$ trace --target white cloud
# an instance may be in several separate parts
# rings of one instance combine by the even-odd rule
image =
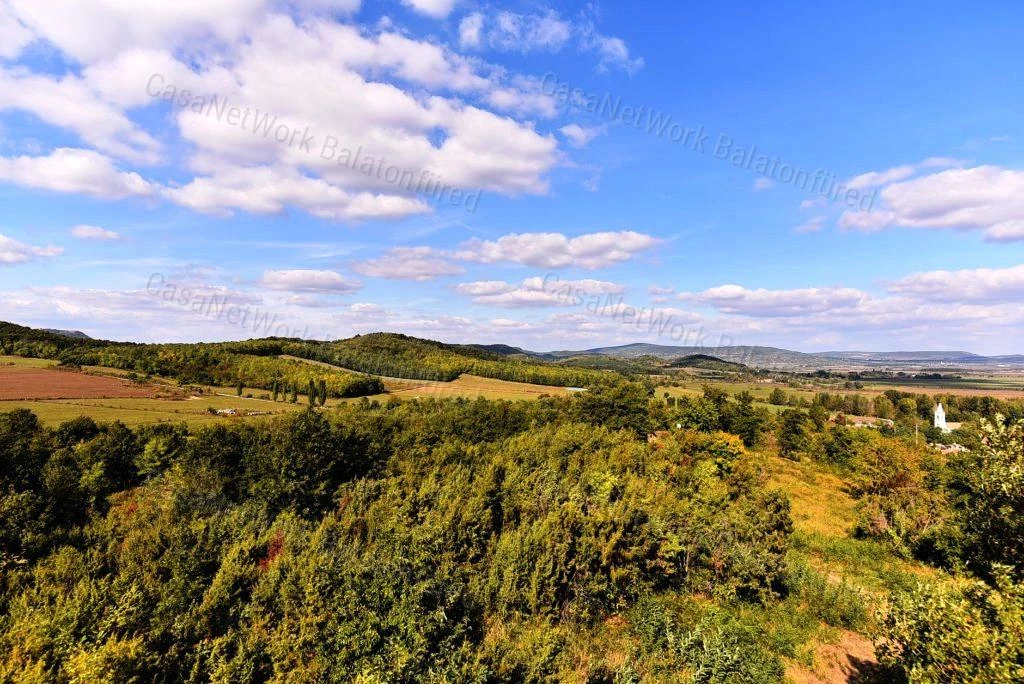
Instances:
[[[364,192],[353,194],[323,180],[267,167],[249,168],[239,167],[225,170],[212,176],[196,178],[184,187],[163,189],[163,195],[172,201],[197,211],[208,213],[221,213],[235,209],[264,214],[282,213],[289,206],[298,207],[320,218],[335,220],[358,220],[376,218],[397,218],[415,214],[430,213],[430,207],[423,201],[402,196]]]
[[[824,227],[827,218],[823,216],[816,216],[801,224],[794,228],[792,232],[799,234],[817,232],[821,231]]]
[[[888,185],[881,193],[885,206],[875,212],[846,212],[840,219],[840,226],[847,229],[866,231],[876,231],[891,226],[931,229],[981,230],[988,241],[1001,242],[1024,240],[1024,172],[992,166],[979,166],[971,168],[954,168],[906,181]]]
[[[519,286],[503,281],[478,281],[459,284],[454,288],[456,293],[470,297],[475,304],[505,308],[525,308],[563,306],[581,306],[583,297],[622,294],[626,289],[620,284],[589,279],[575,280],[565,280],[549,277],[544,278],[538,277],[526,278]]]
[[[74,132],[96,151],[142,164],[158,161],[162,146],[127,115],[130,108],[162,106],[152,92],[154,74],[158,93],[213,97],[241,110],[258,108],[276,126],[269,135],[254,133],[253,119],[235,123],[220,110],[173,108],[170,118],[188,147],[184,167],[196,175],[169,189],[135,174],[121,179],[135,181],[120,189],[83,187],[45,180],[13,182],[111,197],[156,193],[199,212],[224,213],[237,209],[273,214],[292,206],[331,220],[394,218],[431,211],[422,179],[466,192],[489,191],[510,195],[547,193],[547,174],[559,160],[558,141],[514,116],[557,114],[557,107],[534,80],[476,60],[467,59],[431,40],[413,40],[397,30],[374,33],[324,17],[311,21],[307,12],[318,9],[354,9],[359,2],[291,1],[298,18],[265,12],[269,3],[280,8],[284,0],[232,0],[214,4],[187,0],[164,7],[129,7],[118,0],[101,0],[87,13],[78,3],[56,2],[45,6],[16,0],[18,15],[38,33],[84,63],[80,74],[57,77],[24,71],[0,71],[0,108],[28,110],[47,122]],[[213,38],[195,55],[186,49],[200,38]],[[299,135],[277,142],[278,125]],[[350,158],[358,151],[362,164],[338,162]]]
[[[442,19],[448,16],[454,8],[457,0],[403,0],[403,3],[418,12],[433,18]]]
[[[625,41],[617,37],[605,36],[597,32],[593,26],[589,25],[584,30],[584,39],[583,44],[587,47],[596,51],[601,59],[598,65],[598,72],[604,72],[616,68],[632,74],[644,66],[644,61],[642,57],[633,57]]]
[[[942,157],[930,157],[917,164],[902,165],[878,172],[868,172],[854,177],[846,182],[847,188],[860,190],[872,187],[887,185],[891,183],[904,180],[924,169],[946,168],[962,166],[965,162],[956,158]]]
[[[540,51],[557,52],[567,43],[572,34],[572,28],[570,23],[561,19],[557,12],[549,9],[543,14],[532,14],[526,15],[508,11],[502,11],[495,17],[492,28],[488,31],[488,38],[491,45],[500,49],[524,52]]]
[[[257,285],[267,289],[291,292],[317,293],[328,294],[349,294],[359,291],[363,285],[357,281],[348,280],[336,272],[328,270],[297,270],[266,270]]]
[[[121,238],[120,234],[97,226],[83,224],[72,227],[69,233],[74,237],[86,240],[117,240]]]
[[[25,263],[39,259],[56,257],[62,254],[64,250],[56,246],[40,247],[30,245],[0,234],[0,265],[9,265]]]
[[[594,139],[605,131],[605,126],[583,127],[577,124],[570,124],[558,129],[575,147],[584,147]]]
[[[724,313],[760,317],[774,317],[803,315],[856,307],[869,298],[866,293],[856,289],[840,287],[792,289],[788,290],[748,289],[738,285],[731,284],[714,287],[697,293],[680,293],[679,299],[715,308]]]
[[[908,178],[915,173],[915,167],[910,165],[905,165],[892,168],[879,172],[868,172],[857,176],[847,181],[846,186],[852,189],[861,189],[883,185]]]
[[[576,267],[591,269],[602,268],[634,258],[637,254],[661,244],[659,240],[651,236],[633,231],[588,233],[571,239],[562,233],[527,233],[506,235],[494,241],[482,241],[478,239],[467,241],[455,255],[460,259],[483,263],[495,263],[506,262],[545,268]]]
[[[484,23],[484,17],[480,12],[475,12],[464,17],[459,24],[459,41],[461,46],[465,48],[476,48],[481,46],[482,40],[482,31]]]
[[[0,58],[11,59],[17,57],[21,50],[32,41],[32,33],[19,22],[5,2],[0,2]]]
[[[146,196],[154,194],[156,188],[137,173],[119,171],[110,159],[92,150],[61,148],[44,157],[21,156],[17,157],[0,157],[0,180],[26,187],[63,192],[80,193],[108,199],[119,199],[134,196]]]
[[[46,76],[33,75],[22,70],[11,70],[0,67],[0,110],[16,109],[30,112],[49,124],[72,131],[86,143],[103,152],[134,161],[151,163],[157,160],[160,147],[156,140],[137,126],[117,107],[107,102],[83,79],[70,75],[57,79]]]
[[[891,284],[888,290],[895,294],[904,295],[934,302],[961,303],[965,302],[990,304],[997,303],[1018,303],[1024,300],[1024,264],[1013,267],[998,269],[986,268],[951,271],[941,270],[911,274]]]
[[[412,320],[408,321],[408,325],[425,330],[444,330],[468,328],[473,322],[468,318],[456,316],[447,316],[444,315],[433,318],[425,318]]]
[[[421,281],[429,280],[442,276],[458,275],[464,272],[463,268],[449,259],[444,252],[428,247],[398,247],[390,249],[381,257],[353,263],[351,268],[362,275],[379,278]]]
[[[771,189],[774,185],[774,182],[769,178],[764,177],[760,177],[754,180],[754,191],[763,191]]]
[[[138,3],[121,0],[94,0],[87,3],[76,0],[9,0],[9,5],[20,19],[38,35],[46,38],[71,57],[85,65],[114,55],[124,49],[134,47],[178,47],[190,40],[232,41],[241,37],[247,27],[257,20],[271,5],[270,0],[220,0],[213,2],[202,0],[178,0],[171,2]],[[358,2],[332,3],[335,8],[358,5]]]
[[[576,22],[562,18],[555,10],[547,9],[542,12],[524,13],[505,10],[487,18],[479,12],[468,15],[460,24],[460,45],[476,48],[486,45],[497,50],[525,53],[536,52],[559,53],[566,45],[573,44],[581,51],[596,52],[599,58],[598,71],[603,72],[615,68],[632,73],[643,66],[643,59],[632,56],[626,43],[621,38],[603,35],[597,31],[592,20],[584,18]],[[583,12],[584,17],[592,13],[589,9]]]

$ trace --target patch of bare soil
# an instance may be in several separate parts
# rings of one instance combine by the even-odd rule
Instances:
[[[879,664],[875,656],[873,644],[866,636],[844,630],[839,643],[822,645],[816,653],[814,670],[796,666],[790,667],[787,674],[790,679],[798,684],[881,684],[890,680],[885,670]]]
[[[68,399],[115,398],[148,398],[157,396],[153,389],[119,378],[95,375],[72,371],[15,367],[0,368],[0,400]]]

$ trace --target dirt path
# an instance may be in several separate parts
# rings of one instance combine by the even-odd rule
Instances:
[[[785,673],[795,684],[821,684],[858,683],[863,684],[880,683],[888,681],[875,656],[872,642],[864,636],[850,631],[843,631],[839,643],[822,645],[815,654],[816,665],[814,670],[793,666]]]

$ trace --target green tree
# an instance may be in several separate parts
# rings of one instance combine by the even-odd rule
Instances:
[[[814,403],[810,408],[808,412],[808,416],[815,429],[820,432],[824,429],[828,422],[830,417],[829,412],[825,407],[820,404]]]
[[[807,416],[802,411],[791,409],[786,411],[782,415],[778,438],[780,455],[786,458],[798,460],[801,454],[806,451],[809,445],[809,439],[807,429]]]

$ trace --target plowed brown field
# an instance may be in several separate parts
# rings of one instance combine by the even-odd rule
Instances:
[[[115,398],[142,398],[151,397],[155,394],[152,389],[134,384],[126,380],[111,377],[92,375],[79,372],[19,367],[0,367],[0,400],[60,399]]]

